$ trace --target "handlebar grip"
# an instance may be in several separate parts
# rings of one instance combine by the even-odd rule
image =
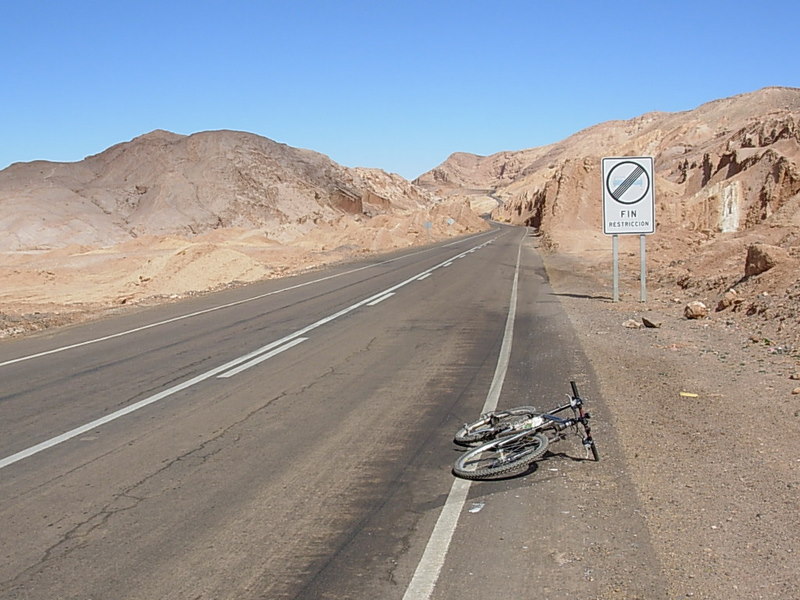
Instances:
[[[570,382],[572,390],[573,396],[573,397],[578,398],[580,397],[578,391],[577,386],[575,380]]]

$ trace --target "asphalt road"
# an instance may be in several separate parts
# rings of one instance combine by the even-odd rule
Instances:
[[[526,598],[659,597],[659,577],[639,508],[599,398],[591,405],[603,462],[581,461],[582,449],[565,441],[525,476],[494,482],[463,483],[449,472],[459,450],[451,442],[456,427],[479,414],[501,372],[500,406],[532,404],[545,409],[563,400],[573,378],[590,397],[594,378],[524,229],[504,228],[464,239],[281,280],[261,283],[0,345],[0,598],[83,599],[367,599]]]

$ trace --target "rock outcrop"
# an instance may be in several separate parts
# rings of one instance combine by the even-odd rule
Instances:
[[[733,233],[764,224],[799,226],[800,218],[800,89],[775,87],[707,103],[694,110],[678,113],[649,113],[628,121],[614,121],[593,126],[553,145],[481,157],[458,153],[415,181],[440,195],[478,193],[492,196],[501,204],[491,213],[494,219],[541,229],[555,244],[576,238],[576,232],[593,236],[602,243],[596,232],[601,231],[601,159],[605,156],[654,156],[658,228],[708,234]]]

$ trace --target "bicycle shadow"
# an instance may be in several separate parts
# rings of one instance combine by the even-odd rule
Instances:
[[[554,458],[558,458],[567,459],[573,462],[594,462],[593,458],[588,456],[577,456],[563,452],[551,452],[548,450],[539,460]]]

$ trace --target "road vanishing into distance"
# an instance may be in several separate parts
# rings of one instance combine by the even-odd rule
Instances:
[[[579,442],[563,442],[526,475],[493,482],[467,482],[453,478],[450,469],[460,450],[452,444],[453,431],[488,407],[532,404],[545,410],[564,400],[572,378],[590,399],[597,385],[525,228],[495,227],[489,232],[280,280],[268,281],[0,344],[0,599],[341,599],[555,598],[596,597],[629,580],[612,565],[639,572],[639,579],[657,571],[633,490],[616,455],[617,445],[600,397],[589,401],[603,462],[583,461]]]

